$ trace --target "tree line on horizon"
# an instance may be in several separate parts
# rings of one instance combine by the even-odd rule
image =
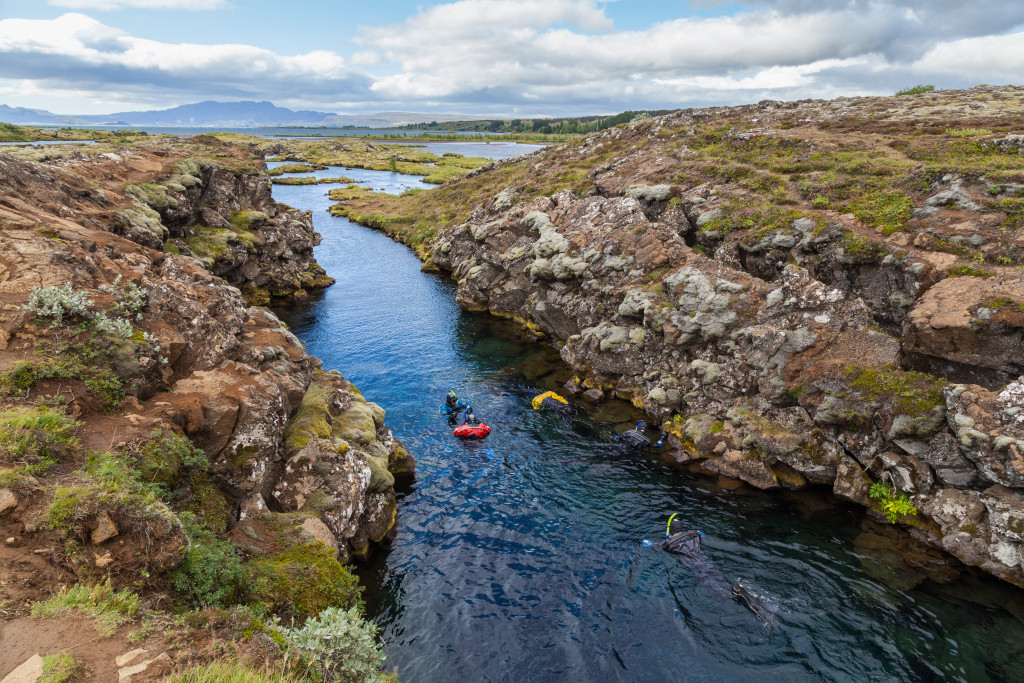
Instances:
[[[397,130],[420,130],[446,132],[535,133],[540,134],[585,134],[600,131],[630,121],[639,116],[654,116],[666,113],[672,110],[631,110],[608,116],[597,115],[593,116],[554,118],[480,120],[419,123],[396,127]]]

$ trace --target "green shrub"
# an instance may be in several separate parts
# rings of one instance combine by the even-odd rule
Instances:
[[[904,493],[895,491],[893,487],[883,482],[876,482],[870,487],[869,495],[872,499],[877,500],[882,511],[891,523],[895,524],[901,517],[914,516],[918,515],[918,510]]]
[[[147,302],[147,294],[144,288],[131,282],[122,283],[122,277],[119,273],[111,285],[104,285],[100,287],[101,290],[115,295],[116,299],[109,312],[129,318],[141,319],[141,312]]]
[[[930,84],[926,85],[920,84],[915,86],[898,91],[894,94],[898,96],[909,95],[914,95],[934,91],[936,86]]]
[[[89,307],[93,305],[86,292],[74,290],[69,282],[61,286],[35,287],[30,294],[28,303],[24,305],[23,309],[31,311],[46,324],[53,326],[62,326],[65,317],[87,317],[89,313]]]
[[[38,380],[32,363],[27,361],[19,361],[8,371],[0,375],[0,393],[9,395],[14,394],[22,395]]]
[[[250,568],[247,582],[251,598],[266,605],[272,611],[279,614],[304,618],[317,614],[329,607],[360,608],[362,604],[357,579],[347,568],[335,559],[334,554],[329,548],[321,543],[297,546],[275,554],[255,559]]]
[[[199,606],[234,604],[241,594],[245,573],[241,560],[230,542],[220,539],[212,532],[201,525],[193,514],[184,511],[180,516],[191,546],[183,563],[171,575],[172,585],[185,596],[189,603]]]
[[[322,680],[346,683],[357,683],[386,680],[381,670],[384,659],[376,625],[361,618],[356,608],[342,609],[332,607],[324,610],[316,617],[307,620],[301,628],[284,630],[284,634],[310,664],[311,673],[316,672]]]
[[[110,636],[123,624],[132,620],[140,609],[140,598],[128,590],[116,591],[107,583],[92,586],[80,583],[71,588],[63,587],[49,599],[35,604],[31,609],[31,615],[35,617],[58,617],[71,610],[76,609],[95,619],[102,634]]]
[[[161,486],[162,497],[168,497],[170,490],[186,471],[208,471],[210,464],[204,452],[195,446],[186,438],[165,429],[159,428],[152,431],[149,440],[135,448],[135,466],[141,481]]]

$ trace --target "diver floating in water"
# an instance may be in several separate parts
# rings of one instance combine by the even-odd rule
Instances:
[[[453,431],[453,435],[464,439],[473,438],[485,438],[491,431],[490,427],[479,420],[475,415],[472,406],[467,406],[464,423],[458,427]]]
[[[766,602],[756,596],[738,581],[731,582],[714,561],[707,557],[701,549],[701,543],[704,533],[697,530],[683,530],[681,522],[674,521],[679,513],[675,513],[670,516],[666,531],[666,540],[660,544],[663,549],[678,556],[681,560],[694,574],[701,584],[720,596],[734,599],[748,608],[767,626],[773,626],[776,618]],[[656,544],[645,541],[644,545],[653,546]]]
[[[459,413],[467,408],[468,404],[464,401],[458,398],[454,391],[450,390],[445,398],[445,401],[440,408],[440,415],[448,417],[448,422],[452,425],[456,424]]]
[[[629,449],[640,449],[650,447],[662,447],[667,433],[663,430],[660,435],[657,442],[653,442],[645,435],[648,428],[647,423],[643,420],[639,420],[633,429],[628,430],[619,435],[615,436],[615,441],[620,444]]]
[[[549,391],[536,395],[531,401],[531,405],[534,410],[543,410],[569,416],[575,415],[576,411],[574,407],[570,405],[566,399],[553,391]]]

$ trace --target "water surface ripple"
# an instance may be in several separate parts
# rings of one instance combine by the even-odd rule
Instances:
[[[418,481],[399,495],[399,531],[393,546],[362,569],[368,613],[383,629],[391,664],[407,681],[522,680],[642,681],[823,680],[848,681],[1019,680],[1024,655],[1023,592],[974,575],[951,585],[912,584],[888,563],[853,543],[862,530],[863,514],[823,493],[767,494],[744,488],[731,490],[663,463],[656,453],[643,457],[616,453],[607,435],[635,418],[629,407],[618,403],[571,420],[530,410],[531,390],[554,387],[566,377],[551,349],[520,342],[515,325],[459,311],[450,280],[421,273],[415,255],[383,235],[328,215],[327,186],[275,186],[275,199],[311,211],[324,240],[316,259],[338,283],[311,301],[278,312],[327,368],[338,368],[372,400],[386,407],[388,424],[417,458]],[[775,605],[778,623],[768,630],[739,604],[710,595],[672,555],[640,545],[643,538],[658,539],[672,511],[706,533],[705,551],[726,572]],[[436,412],[448,388],[469,399],[494,432],[482,443],[459,443]],[[404,175],[332,168],[318,173],[322,177],[348,175],[362,184],[397,192],[420,183]]]

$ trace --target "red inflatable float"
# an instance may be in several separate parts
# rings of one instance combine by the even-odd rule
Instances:
[[[462,438],[484,438],[490,433],[491,429],[484,423],[479,423],[475,424],[464,424],[456,428],[453,432],[454,436]]]

